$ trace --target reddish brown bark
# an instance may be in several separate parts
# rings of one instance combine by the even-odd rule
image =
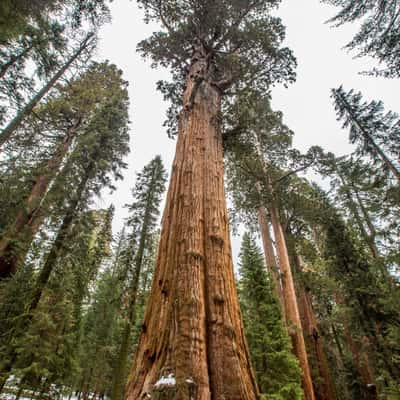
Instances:
[[[360,350],[359,344],[354,341],[349,328],[346,323],[345,330],[345,335],[346,341],[349,347],[353,357],[353,360],[356,366],[362,383],[364,387],[370,394],[370,399],[374,400],[378,399],[377,387],[375,382],[374,375],[371,368],[368,357],[365,353]]]
[[[283,299],[279,268],[277,264],[272,240],[269,228],[269,224],[267,218],[267,211],[264,205],[261,200],[258,210],[258,217],[259,227],[263,244],[264,255],[267,269],[273,279],[276,292],[282,308],[284,303]]]
[[[285,239],[279,218],[278,211],[272,200],[268,206],[270,213],[275,238],[281,273],[282,289],[284,304],[285,315],[290,337],[291,337],[295,354],[299,361],[300,367],[302,371],[302,383],[306,400],[315,400],[315,396],[303,333],[295,289],[294,282]]]
[[[361,382],[366,389],[370,394],[371,400],[374,400],[378,398],[377,388],[376,383],[372,369],[370,365],[369,359],[367,354],[360,349],[360,345],[355,341],[354,341],[348,321],[344,320],[343,322],[344,328],[344,334],[345,340],[352,355],[353,361],[356,367],[360,377]],[[336,293],[335,299],[338,304],[344,304],[344,302],[340,295]]]
[[[196,54],[190,70],[184,97],[184,108],[181,114],[177,146],[163,219],[158,258],[143,328],[133,368],[127,385],[127,400],[145,399],[210,400],[252,400],[257,398],[258,392],[247,349],[235,286],[224,187],[222,141],[219,121],[221,94],[205,77],[209,62],[201,52]],[[159,378],[170,376],[170,386]]]
[[[43,220],[43,216],[41,212],[42,204],[50,184],[52,180],[58,171],[65,156],[72,143],[77,131],[80,122],[79,120],[76,124],[69,128],[64,138],[62,143],[58,148],[53,156],[48,162],[42,174],[37,177],[32,186],[30,194],[23,204],[23,208],[18,212],[14,221],[5,231],[0,241],[0,279],[6,278],[15,273],[19,265],[23,261],[33,239]]]
[[[322,383],[320,385],[316,385],[316,396],[317,400],[335,400],[336,398],[333,384],[332,383],[328,364],[323,346],[321,335],[318,326],[313,307],[310,293],[302,285],[298,285],[299,301],[299,309],[304,333],[307,335],[316,363],[317,370]]]

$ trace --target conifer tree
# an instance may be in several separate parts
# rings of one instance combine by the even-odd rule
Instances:
[[[65,191],[62,201],[64,209],[58,231],[49,251],[45,256],[41,267],[36,277],[34,286],[26,308],[30,312],[22,318],[18,325],[23,328],[31,322],[35,310],[39,304],[45,289],[60,259],[68,253],[69,246],[74,234],[73,229],[74,225],[82,213],[86,211],[93,197],[100,194],[101,190],[107,187],[113,189],[113,179],[121,178],[120,170],[126,166],[122,159],[129,152],[128,143],[129,139],[128,130],[128,117],[127,113],[128,99],[124,83],[117,101],[113,101],[98,108],[88,123],[85,127],[85,133],[81,137],[66,163],[62,177],[56,184],[64,186]],[[2,374],[8,375],[15,360],[15,349],[11,345],[7,350],[8,357],[1,367]]]
[[[127,226],[132,229],[129,240],[135,244],[135,254],[132,264],[125,266],[132,271],[128,288],[128,306],[126,312],[126,319],[117,361],[112,391],[112,398],[115,400],[123,400],[125,393],[127,359],[132,333],[132,329],[136,322],[137,316],[137,304],[139,285],[139,281],[141,276],[146,253],[149,252],[154,244],[152,240],[159,212],[160,201],[165,189],[166,174],[160,156],[156,156],[151,162],[144,167],[141,173],[137,175],[135,186],[132,192],[134,201],[129,207],[130,215],[128,219]]]
[[[19,209],[10,211],[15,215],[1,233],[0,246],[0,274],[2,278],[12,275],[23,261],[35,234],[49,211],[43,204],[49,188],[52,182],[59,173],[60,168],[70,148],[78,138],[82,136],[82,141],[96,134],[96,130],[102,130],[112,132],[119,129],[126,129],[127,117],[122,114],[126,111],[127,97],[125,83],[121,78],[121,72],[113,65],[106,63],[94,63],[83,75],[66,86],[60,96],[49,101],[41,112],[46,128],[52,132],[56,131],[60,132],[60,137],[50,158],[31,181],[27,197],[19,206]],[[119,112],[121,119],[116,123],[115,118]],[[99,131],[99,135],[103,134]],[[72,162],[74,158],[72,154]]]
[[[144,397],[194,399],[226,398],[248,400],[257,398],[257,388],[245,342],[234,280],[223,182],[222,137],[220,128],[222,99],[247,86],[256,86],[265,92],[273,82],[287,82],[293,80],[294,61],[289,50],[280,47],[285,32],[279,20],[269,14],[278,1],[197,1],[183,4],[177,1],[139,1],[144,8],[147,19],[160,21],[164,31],[157,32],[139,45],[139,49],[156,64],[170,67],[173,77],[173,83],[160,83],[159,87],[173,103],[169,113],[171,126],[179,118],[177,149],[164,213],[157,264],[143,329],[128,386],[128,399],[136,399]]]
[[[54,19],[62,12],[66,14],[69,25],[76,29],[81,27],[84,22],[97,26],[109,18],[109,11],[105,0],[74,0],[70,1],[50,0],[32,0],[28,2],[23,0],[4,0],[0,6],[0,45],[6,45],[16,38],[22,35],[26,35],[32,27],[40,25],[49,20]],[[13,24],[9,23],[13,20]]]
[[[298,358],[302,372],[303,386],[306,399],[315,399],[314,389],[300,317],[293,273],[289,258],[288,249],[285,237],[278,193],[280,184],[289,176],[309,166],[309,156],[302,156],[296,151],[290,148],[292,132],[282,122],[282,115],[271,110],[268,99],[261,96],[256,91],[241,97],[235,105],[231,108],[229,125],[235,127],[242,127],[240,132],[231,140],[227,139],[226,144],[227,150],[229,185],[233,199],[238,209],[254,215],[257,210],[259,214],[259,222],[267,223],[265,211],[268,210],[276,244],[276,251],[279,262],[279,271],[274,278],[277,283],[277,294],[281,298],[288,331],[293,343],[294,352]],[[277,271],[277,263],[274,259],[274,254],[271,243],[266,247],[266,256],[268,264],[272,263],[271,272]],[[269,228],[268,224],[259,227],[265,244],[271,240],[268,236]],[[297,170],[286,172],[280,168],[286,169],[292,165]]]
[[[238,290],[245,328],[251,355],[261,392],[268,399],[282,400],[287,399],[303,399],[303,392],[301,386],[301,375],[297,360],[291,351],[290,341],[284,325],[278,300],[274,293],[272,280],[266,271],[262,255],[253,238],[247,232],[243,235],[240,257]]]
[[[350,134],[349,136],[350,142],[357,145],[357,153],[362,156],[368,155],[377,166],[391,172],[396,179],[400,182],[400,170],[398,166],[398,162],[400,129],[400,120],[396,113],[390,111],[384,114],[383,109],[383,103],[380,101],[362,102],[362,94],[359,92],[356,93],[352,90],[346,93],[342,87],[332,90],[332,96],[335,102],[338,120],[343,120],[343,128],[350,128]],[[390,157],[395,157],[394,161]]]
[[[3,129],[0,134],[0,149],[10,139],[27,115],[31,114],[35,107],[58,81],[73,63],[82,53],[85,50],[90,47],[92,36],[93,38],[93,33],[89,33],[70,57],[66,60],[65,64],[60,67],[43,87],[19,110],[17,114]]]
[[[361,22],[361,26],[359,30],[347,45],[347,48],[351,50],[355,49],[359,50],[359,55],[369,55],[376,59],[381,63],[386,65],[386,69],[374,72],[389,77],[399,77],[400,68],[399,45],[400,24],[399,20],[400,12],[398,0],[321,0],[325,2],[341,8],[338,14],[328,21],[337,26],[347,23]]]

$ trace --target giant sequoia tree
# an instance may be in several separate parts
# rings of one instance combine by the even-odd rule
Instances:
[[[155,33],[139,46],[145,56],[150,56],[156,64],[170,67],[173,74],[173,84],[160,83],[160,87],[173,102],[170,112],[170,126],[178,119],[178,142],[165,209],[157,263],[138,351],[128,385],[127,399],[153,398],[206,399],[256,399],[258,391],[247,350],[234,282],[224,189],[221,128],[221,101],[247,86],[255,86],[265,91],[273,82],[293,80],[294,61],[289,50],[279,47],[284,35],[284,29],[279,20],[270,16],[269,11],[278,1],[161,1],[157,0],[144,0],[139,3],[145,8],[147,19],[161,21],[164,30]]]
[[[232,195],[235,207],[251,221],[257,212],[264,246],[267,266],[275,281],[275,288],[282,304],[288,330],[292,340],[294,352],[299,360],[302,373],[305,398],[310,400],[315,399],[312,379],[303,332],[295,286],[284,230],[279,194],[279,188],[282,184],[287,183],[287,177],[292,175],[298,170],[305,169],[310,162],[307,157],[301,156],[298,151],[290,148],[292,132],[283,124],[281,113],[272,111],[268,99],[261,97],[256,92],[241,98],[229,111],[229,125],[243,128],[235,136],[225,142],[226,151],[229,168],[228,175],[228,186]],[[271,220],[279,263],[276,261],[267,218]],[[286,168],[297,168],[287,173]]]

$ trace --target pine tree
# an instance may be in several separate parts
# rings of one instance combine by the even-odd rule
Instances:
[[[239,89],[249,85],[267,91],[271,83],[293,81],[294,61],[289,50],[279,47],[284,36],[284,30],[279,20],[268,13],[279,2],[249,1],[197,1],[184,6],[174,1],[147,1],[139,1],[146,13],[147,19],[161,21],[164,31],[157,32],[139,45],[139,49],[156,64],[171,67],[173,83],[159,85],[166,97],[175,100],[169,114],[172,125],[179,118],[177,149],[165,209],[156,269],[142,333],[133,369],[128,384],[128,399],[135,399],[145,396],[156,398],[206,399],[224,397],[232,399],[256,399],[257,388],[245,342],[234,280],[223,181],[222,138],[220,127],[222,99]]]
[[[318,237],[319,257],[322,257],[323,267],[330,287],[326,304],[326,318],[331,320],[332,338],[339,350],[339,355],[345,368],[344,374],[353,374],[353,383],[349,387],[355,398],[377,398],[376,390],[381,394],[398,390],[390,377],[397,376],[396,357],[390,359],[387,354],[396,354],[399,350],[389,338],[398,328],[397,318],[398,290],[391,285],[368,253],[368,244],[358,239],[356,234],[320,189],[315,187],[310,191],[308,209],[302,216],[312,226],[317,227]],[[350,357],[352,366],[347,362]],[[347,351],[350,356],[343,354]]]
[[[58,131],[61,137],[56,143],[49,160],[45,161],[30,184],[30,191],[17,210],[10,210],[15,216],[7,225],[1,233],[0,248],[0,269],[2,278],[9,276],[23,263],[27,251],[38,229],[49,211],[44,205],[45,200],[50,198],[48,189],[57,176],[71,146],[81,137],[85,140],[98,133],[92,129],[98,130],[102,129],[111,132],[124,126],[127,122],[127,117],[122,115],[120,122],[116,123],[113,113],[126,112],[126,105],[127,97],[125,83],[121,78],[121,72],[117,70],[115,66],[104,63],[94,63],[83,75],[66,86],[58,98],[51,99],[41,111],[45,127],[50,132]],[[71,163],[75,157],[71,155]],[[51,204],[51,200],[46,202]]]
[[[112,391],[112,398],[115,400],[122,400],[125,393],[127,358],[132,334],[132,330],[137,320],[137,303],[140,279],[146,254],[152,249],[154,232],[159,212],[160,201],[165,189],[166,174],[160,156],[156,156],[151,162],[144,167],[142,171],[137,177],[135,187],[132,192],[134,201],[129,207],[130,215],[127,224],[132,230],[130,241],[132,245],[136,244],[135,254],[132,265],[126,265],[127,269],[132,269],[128,291],[128,306],[126,312],[126,319],[116,367]]]
[[[352,90],[346,93],[342,87],[332,90],[332,96],[335,102],[335,107],[337,112],[338,120],[343,120],[343,128],[350,128],[350,133],[349,138],[351,143],[357,144],[357,153],[361,155],[368,155],[377,166],[391,172],[396,179],[400,182],[400,170],[397,164],[398,163],[400,128],[400,120],[397,114],[390,111],[384,114],[383,109],[383,103],[379,101],[362,102],[362,95],[360,92],[356,93]],[[393,162],[390,157],[397,157]]]
[[[400,32],[399,16],[400,12],[397,0],[322,0],[322,1],[341,8],[338,14],[328,21],[337,26],[347,23],[353,23],[359,20],[361,21],[361,27],[352,40],[348,43],[347,48],[351,50],[355,49],[359,50],[359,55],[366,55],[371,56],[376,59],[381,63],[386,65],[386,69],[373,72],[389,77],[399,77],[399,67],[400,63],[399,52],[399,43],[398,39]]]
[[[118,101],[113,101],[98,108],[85,127],[85,133],[81,137],[66,163],[62,177],[54,186],[62,185],[64,189],[62,201],[64,214],[61,213],[61,223],[51,247],[45,256],[41,268],[36,277],[34,286],[26,308],[30,313],[24,315],[18,325],[23,328],[32,321],[34,313],[42,298],[45,289],[60,260],[68,254],[68,249],[74,234],[74,224],[87,209],[93,197],[100,194],[101,190],[107,187],[113,189],[113,179],[121,178],[120,170],[126,166],[122,159],[129,152],[128,143],[129,139],[128,130],[128,117],[127,113],[128,103],[128,97],[124,82],[120,82],[121,90],[117,97]],[[7,357],[8,361],[2,365],[2,373],[8,375],[15,360],[15,348],[11,345],[6,352],[12,356]],[[120,77],[121,72],[117,71]]]
[[[292,352],[289,338],[284,325],[278,300],[274,294],[273,284],[265,269],[262,255],[254,240],[249,234],[245,233],[243,237],[241,249],[238,288],[241,307],[249,346],[261,393],[266,395],[266,398],[279,400],[290,399],[303,399],[303,392],[301,386],[301,373],[296,359]]]
[[[89,33],[84,39],[77,49],[74,52],[59,69],[54,74],[48,82],[19,110],[17,114],[6,126],[0,133],[0,149],[11,138],[26,116],[30,114],[36,106],[63,75],[73,63],[82,53],[85,49],[90,48],[91,41],[89,40],[93,37],[93,33]]]
[[[24,35],[34,26],[40,25],[47,20],[54,18],[62,12],[66,14],[68,22],[74,29],[80,28],[85,22],[97,26],[109,18],[109,10],[106,4],[105,0],[74,0],[66,2],[58,0],[32,0],[28,2],[21,0],[4,0],[0,6],[0,45],[6,45],[19,36]],[[10,25],[10,21],[15,22]]]

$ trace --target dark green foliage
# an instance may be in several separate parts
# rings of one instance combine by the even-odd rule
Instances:
[[[400,329],[399,306],[399,292],[393,281],[388,279],[386,274],[382,274],[382,266],[368,256],[364,243],[360,242],[338,213],[319,189],[315,191],[315,200],[319,205],[319,212],[315,214],[319,224],[324,230],[323,256],[326,260],[327,272],[337,283],[335,295],[340,297],[346,307],[345,315],[351,327],[354,340],[363,343],[367,339],[366,351],[374,369],[377,381],[382,391],[389,390],[399,390],[395,383],[399,372],[398,356],[399,348],[391,338]]]
[[[0,45],[9,44],[13,39],[18,38],[21,34],[25,36],[30,29],[48,22],[61,14],[67,15],[67,22],[75,29],[81,27],[84,22],[88,22],[94,25],[99,25],[109,19],[109,11],[105,0],[69,0],[65,1],[57,0],[3,0],[0,6]]]
[[[134,200],[128,207],[130,214],[126,225],[131,229],[128,235],[128,248],[130,253],[125,260],[126,278],[128,283],[125,295],[127,299],[127,307],[123,309],[125,316],[122,338],[114,372],[112,389],[111,393],[114,400],[123,400],[127,374],[128,357],[131,349],[131,338],[133,333],[139,333],[138,329],[134,332],[135,325],[141,322],[145,300],[148,289],[148,283],[151,278],[152,270],[151,265],[154,261],[155,243],[154,239],[156,223],[159,215],[161,197],[165,190],[166,173],[160,156],[156,156],[137,176],[135,186],[132,192]]]
[[[9,319],[14,323],[2,338],[1,345],[3,357],[2,372],[6,377],[13,370],[28,387],[37,387],[44,384],[76,384],[75,378],[79,375],[79,358],[77,352],[80,348],[81,335],[84,328],[82,313],[86,309],[85,304],[91,294],[91,287],[101,266],[110,255],[112,209],[106,212],[89,211],[93,200],[106,188],[113,189],[113,180],[121,178],[121,170],[126,166],[122,159],[128,152],[128,97],[125,83],[121,78],[121,72],[114,66],[107,63],[93,63],[88,71],[64,87],[59,88],[61,96],[49,99],[39,112],[43,115],[42,123],[50,133],[52,124],[55,133],[80,120],[79,130],[73,150],[69,155],[46,196],[46,210],[51,216],[50,224],[46,224],[47,232],[52,240],[48,250],[43,245],[39,254],[32,253],[37,272],[28,264],[21,268],[21,274],[30,267],[30,286],[21,297],[23,304],[6,302],[0,321]],[[5,297],[14,286],[14,278],[5,292]]]
[[[329,20],[336,26],[346,23],[361,22],[361,26],[359,30],[346,47],[352,50],[357,49],[360,55],[369,55],[376,59],[381,63],[386,65],[386,69],[373,72],[389,77],[400,77],[400,47],[399,43],[400,33],[400,8],[397,0],[321,0],[328,3],[341,8],[339,13]]]
[[[29,28],[30,21],[41,22],[47,13],[53,10],[57,0],[35,0],[31,1],[19,0],[6,0],[1,2],[0,11],[0,42],[2,44],[24,32]]]
[[[301,373],[296,359],[291,350],[290,341],[285,328],[279,304],[270,278],[267,274],[262,255],[254,240],[249,234],[244,233],[240,256],[240,263],[238,287],[241,306],[250,352],[260,388],[261,393],[265,394],[267,399],[284,400],[303,399],[303,391],[301,387]]]
[[[167,126],[170,135],[176,133],[176,125],[179,110],[182,105],[182,94],[186,78],[196,50],[200,47],[204,50],[207,60],[207,69],[204,76],[199,77],[199,84],[204,80],[219,88],[228,97],[253,87],[263,92],[268,92],[271,85],[278,82],[289,83],[295,79],[294,68],[296,63],[289,49],[280,47],[285,35],[284,29],[279,18],[271,16],[271,12],[280,2],[275,0],[265,1],[209,0],[190,3],[172,1],[142,0],[138,3],[145,9],[147,21],[154,20],[161,22],[163,26],[163,31],[156,32],[149,38],[141,42],[138,47],[143,56],[151,58],[154,66],[159,65],[170,68],[173,78],[172,83],[159,82],[158,87],[172,103],[168,116]]]
[[[400,141],[400,119],[398,115],[391,111],[385,113],[382,101],[375,101],[367,102],[362,100],[362,93],[351,90],[347,92],[346,93],[342,87],[332,90],[332,96],[334,100],[338,120],[343,120],[343,128],[349,128],[349,138],[350,142],[357,145],[356,152],[362,156],[367,155],[371,158],[377,169],[382,169],[386,171],[390,171],[399,179],[400,173],[398,162],[398,156],[400,149],[399,145]]]

